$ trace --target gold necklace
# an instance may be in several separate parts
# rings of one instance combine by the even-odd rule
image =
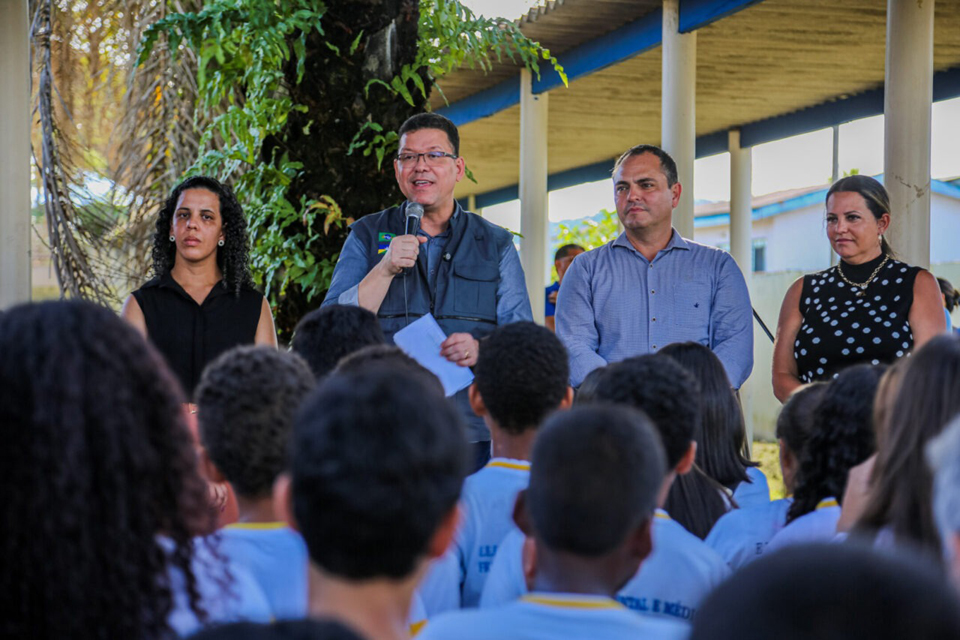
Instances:
[[[889,260],[889,255],[886,255],[882,261],[865,282],[861,283],[855,283],[851,281],[843,274],[841,266],[843,261],[838,262],[837,269],[840,278],[855,290],[856,297],[860,298],[865,296],[865,291],[867,287],[877,276],[881,269]]]

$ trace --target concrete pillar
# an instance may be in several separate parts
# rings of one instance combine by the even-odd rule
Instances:
[[[831,185],[840,180],[839,157],[840,135],[840,125],[836,123],[833,127],[832,136],[833,149],[832,164]],[[829,242],[825,239],[827,249],[829,257],[829,264],[831,267],[836,265],[838,261],[838,256],[833,250]]]
[[[679,34],[679,0],[663,0],[662,52],[662,99],[661,146],[676,160],[682,192],[678,207],[674,210],[673,224],[685,238],[694,238],[694,165],[696,149],[695,105],[696,91],[696,33]]]
[[[730,157],[730,239],[731,253],[742,271],[748,287],[752,292],[752,262],[753,254],[752,231],[752,149],[740,147],[740,130],[735,129],[728,131],[728,144]],[[753,381],[748,379],[740,389],[740,397],[746,429],[748,443],[752,444],[754,431],[753,416]],[[763,340],[768,338],[760,331],[756,331]]]
[[[750,148],[741,148],[740,143],[740,131],[735,129],[728,132],[731,174],[730,233],[731,254],[740,267],[749,286],[752,276],[752,259],[753,255],[752,236],[752,152]]]
[[[532,76],[529,70],[521,70],[520,163],[519,193],[521,204],[521,262],[525,273],[527,288],[531,303],[534,321],[544,324],[544,291],[547,284],[546,257],[548,226],[547,156],[548,148],[547,128],[548,120],[548,93],[534,94],[532,90]]]
[[[931,120],[932,102],[934,0],[887,0],[887,36],[886,40],[884,184],[891,197],[892,228],[888,235],[895,251],[908,263],[929,268],[930,254]]]
[[[27,0],[0,0],[0,72],[0,144],[0,310],[31,299],[30,202],[30,103],[29,28]]]

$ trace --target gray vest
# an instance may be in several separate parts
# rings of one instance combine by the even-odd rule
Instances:
[[[377,313],[383,332],[391,342],[393,334],[407,324],[407,317],[412,321],[427,313],[432,313],[446,334],[466,332],[478,339],[490,333],[497,325],[497,290],[500,282],[499,257],[506,246],[512,243],[511,233],[488,222],[475,214],[460,209],[458,204],[457,213],[450,221],[451,234],[437,272],[435,289],[430,289],[425,252],[421,252],[417,265],[406,274],[395,277]],[[365,216],[352,225],[351,230],[367,249],[369,271],[383,258],[377,249],[389,243],[388,237],[403,235],[405,229],[404,206]],[[404,299],[404,279],[406,279],[406,305]]]

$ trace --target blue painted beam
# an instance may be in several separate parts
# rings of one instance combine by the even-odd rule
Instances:
[[[684,33],[689,33],[749,7],[763,0],[680,0],[679,11],[679,32]]]
[[[566,188],[589,182],[593,182],[611,178],[611,174],[616,158],[611,159],[556,173],[548,176],[548,190],[552,191]]]
[[[569,82],[622,62],[654,48],[662,43],[662,9],[658,8],[646,15],[607,34],[557,56],[559,62],[563,67]],[[546,70],[539,80],[534,80],[532,88],[534,93],[542,93],[561,86],[562,82],[558,75],[551,70]]]
[[[458,127],[483,118],[488,117],[519,103],[520,97],[519,77],[515,77],[442,108],[436,111],[450,119]]]
[[[662,9],[657,8],[646,15],[609,33],[589,41],[557,56],[570,82],[636,56],[662,44]],[[460,126],[487,117],[519,103],[519,80],[512,78],[436,111]],[[757,3],[763,0],[683,0],[680,5],[680,31],[687,32],[695,30]],[[542,93],[561,86],[562,82],[558,75],[544,65],[541,77],[535,80],[532,88],[534,93]]]
[[[882,114],[884,109],[884,90],[880,88],[861,93],[847,98],[824,103],[779,116],[747,124],[741,126],[741,143],[744,147],[756,145],[823,129],[854,120]]]
[[[729,140],[727,131],[720,131],[713,133],[697,137],[695,144],[695,151],[697,159],[723,153],[729,151]]]
[[[791,113],[744,125],[741,128],[741,145],[752,146],[792,136],[819,130],[854,120],[884,114],[884,91],[882,87],[846,98],[820,104]],[[954,98],[960,96],[960,66],[935,73],[933,79],[933,100],[938,101]]]
[[[519,199],[519,185],[513,185],[503,188],[477,195],[475,199],[477,208],[480,209],[490,206]]]

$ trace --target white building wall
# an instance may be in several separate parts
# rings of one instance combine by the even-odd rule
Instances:
[[[831,264],[831,249],[827,240],[823,204],[814,204],[809,206],[754,221],[753,226],[753,242],[762,241],[766,244],[766,271],[771,272],[794,270],[813,272],[828,268]],[[934,193],[932,199],[931,224],[931,263],[960,262],[960,200]],[[729,247],[729,224],[725,224],[696,228],[695,240],[701,243],[725,248]]]
[[[960,201],[939,194],[933,193],[931,200],[931,249],[930,257],[931,265],[950,262],[960,262]]]
[[[770,231],[766,239],[767,271],[772,272],[790,270],[799,270],[810,272],[821,270],[830,267],[830,248],[826,238],[823,210],[822,205],[813,205],[771,217]]]

